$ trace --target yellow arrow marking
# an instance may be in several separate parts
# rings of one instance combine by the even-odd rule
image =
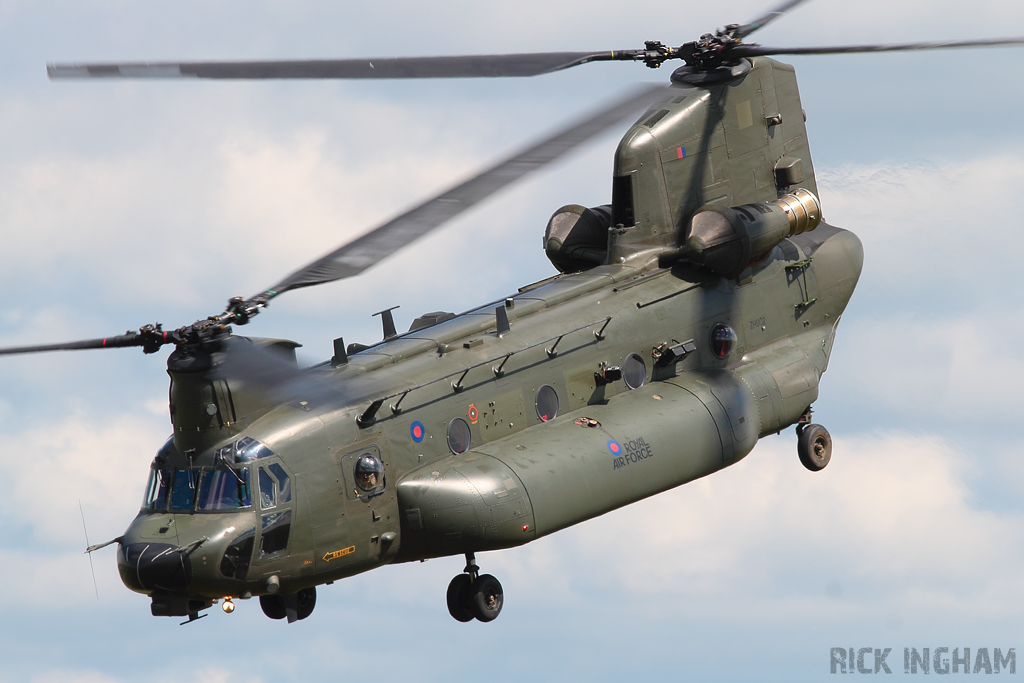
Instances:
[[[322,558],[326,562],[343,557],[350,554],[354,553],[355,549],[355,545],[353,545],[346,548],[326,553]]]

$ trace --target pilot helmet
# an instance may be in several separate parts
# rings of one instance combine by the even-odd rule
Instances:
[[[376,489],[382,478],[383,471],[383,467],[379,458],[369,453],[365,453],[358,458],[355,467],[355,480],[358,487],[364,491],[371,491]]]

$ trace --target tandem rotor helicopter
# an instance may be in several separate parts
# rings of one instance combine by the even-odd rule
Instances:
[[[446,589],[449,614],[459,621],[492,621],[505,602],[500,581],[480,570],[474,553],[517,546],[732,465],[749,454],[759,439],[796,424],[799,460],[811,471],[822,470],[831,458],[831,437],[810,419],[839,321],[860,277],[864,252],[856,235],[823,221],[794,69],[771,56],[915,50],[1024,44],[1024,39],[802,48],[768,48],[743,40],[805,0],[791,0],[749,23],[730,25],[674,48],[654,40],[632,50],[444,57],[209,63],[50,64],[50,78],[359,79],[505,77],[535,76],[598,61],[637,61],[653,68],[680,59],[667,84],[640,90],[329,253],[255,296],[231,299],[223,312],[173,330],[154,325],[104,339],[4,349],[0,354],[137,346],[148,354],[173,345],[167,363],[172,434],[153,460],[142,509],[123,535],[88,552],[116,543],[118,571],[127,588],[150,596],[152,615],[197,618],[216,603],[229,613],[238,599],[258,598],[266,616],[293,622],[313,613],[317,587],[390,563],[464,554],[467,566]],[[367,345],[335,340],[333,358],[307,369],[298,368],[292,341],[234,334],[284,292],[355,276],[506,186],[643,110],[615,151],[610,204],[594,207],[567,205],[554,212],[543,233],[543,249],[559,274],[460,314],[437,311],[418,316],[406,333],[397,331],[391,310],[381,311],[382,341]]]

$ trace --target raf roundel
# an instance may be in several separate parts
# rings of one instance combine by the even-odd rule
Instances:
[[[425,437],[425,426],[419,421],[414,421],[410,427],[410,435],[414,442],[418,443],[422,442]]]
[[[607,443],[607,449],[611,452],[613,456],[617,457],[622,454],[622,449],[620,445],[617,441],[613,440],[609,440]]]

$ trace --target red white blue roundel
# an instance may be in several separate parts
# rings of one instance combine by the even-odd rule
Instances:
[[[418,443],[422,442],[425,437],[425,426],[419,421],[414,421],[410,427],[410,435],[414,442]]]
[[[617,457],[622,454],[622,448],[618,442],[614,440],[608,440],[607,445],[608,450],[612,453],[613,456]]]

